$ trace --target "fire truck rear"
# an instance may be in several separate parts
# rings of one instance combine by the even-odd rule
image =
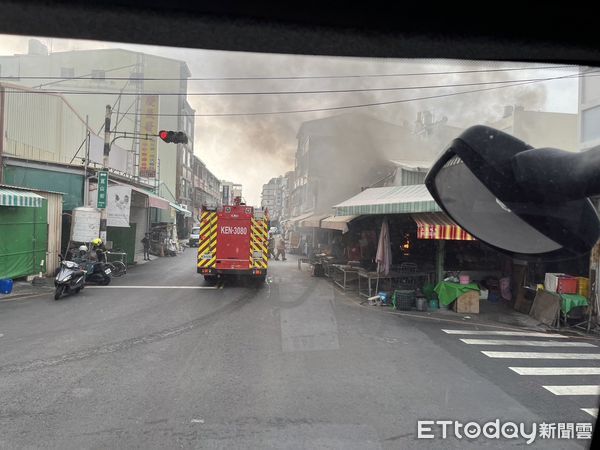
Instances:
[[[240,199],[236,198],[233,205],[228,205],[212,210],[202,208],[197,262],[197,273],[203,274],[206,281],[214,281],[227,275],[251,277],[260,282],[264,282],[266,278],[268,265],[268,235],[269,223],[267,215],[262,209],[249,206],[242,203]]]

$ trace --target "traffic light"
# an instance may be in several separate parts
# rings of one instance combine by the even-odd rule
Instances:
[[[187,136],[184,132],[178,131],[172,131],[162,130],[159,132],[159,136],[165,143],[178,143],[187,144],[188,140]]]

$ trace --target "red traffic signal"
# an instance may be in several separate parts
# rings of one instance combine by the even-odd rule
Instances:
[[[183,132],[178,131],[174,131],[160,130],[159,132],[159,136],[164,142],[169,143],[178,143],[187,144],[188,140],[187,135]]]

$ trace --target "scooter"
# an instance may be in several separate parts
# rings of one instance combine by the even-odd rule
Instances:
[[[68,261],[61,259],[59,270],[55,278],[54,285],[55,283],[55,290],[54,299],[58,300],[63,293],[77,293],[84,288],[85,276],[85,271],[76,263],[72,261]]]
[[[104,285],[104,286],[110,284],[111,280],[111,275],[112,271],[107,265],[102,262],[92,261],[93,262],[88,262],[86,268],[87,272],[85,278],[85,283],[90,282],[95,284]]]

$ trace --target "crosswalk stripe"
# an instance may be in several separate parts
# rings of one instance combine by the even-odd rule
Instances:
[[[458,334],[467,335],[487,335],[510,336],[519,336],[540,337],[563,338],[568,338],[568,336],[547,333],[533,332],[509,331],[498,331],[476,330],[468,330],[446,329],[441,330],[447,334],[460,335]]]
[[[566,375],[600,375],[600,367],[509,367],[509,369],[520,375],[539,375],[543,376]]]
[[[581,408],[581,410],[585,412],[594,417],[598,417],[598,408]]]
[[[546,389],[556,395],[562,396],[567,395],[600,395],[600,385],[569,385],[565,386],[542,386]]]
[[[585,342],[561,342],[551,341],[519,340],[497,339],[460,339],[463,343],[471,345],[485,345],[496,346],[500,345],[519,346],[556,347],[596,347],[595,345]]]
[[[553,359],[576,360],[581,359],[600,360],[600,354],[592,353],[550,353],[534,352],[510,352],[488,351],[482,351],[482,353],[491,358],[502,358],[525,359]]]

